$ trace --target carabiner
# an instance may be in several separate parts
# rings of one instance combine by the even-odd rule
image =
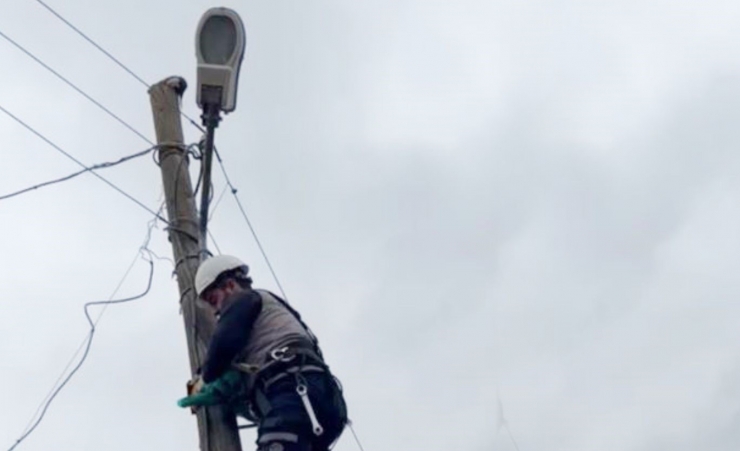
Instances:
[[[283,362],[290,362],[297,356],[293,355],[286,356],[290,349],[287,345],[285,347],[273,349],[270,354],[273,360]]]

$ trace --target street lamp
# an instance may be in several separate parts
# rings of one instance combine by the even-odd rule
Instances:
[[[196,102],[203,112],[201,116],[203,124],[206,128],[205,145],[203,149],[203,172],[200,216],[201,258],[206,258],[206,252],[208,212],[211,184],[211,171],[215,129],[221,120],[220,112],[228,113],[235,110],[240,67],[244,56],[246,44],[246,35],[243,23],[236,12],[228,8],[218,7],[207,10],[200,19],[196,34],[197,80]]]
[[[240,66],[244,56],[246,45],[246,35],[242,21],[236,12],[227,8],[211,8],[203,14],[198,25],[196,36],[196,52],[198,64],[197,71],[197,102],[200,107],[205,110],[209,107],[216,107],[220,111],[227,113],[235,110]]]

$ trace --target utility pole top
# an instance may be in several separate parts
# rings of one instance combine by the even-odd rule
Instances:
[[[187,88],[187,84],[186,80],[182,77],[178,76],[172,76],[162,81],[163,83],[174,90],[178,97],[182,96]]]

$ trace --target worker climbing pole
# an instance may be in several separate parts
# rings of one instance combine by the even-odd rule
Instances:
[[[188,170],[188,152],[184,145],[179,114],[179,98],[185,90],[185,80],[174,76],[155,85],[150,90],[169,220],[169,234],[175,257],[181,304],[186,328],[192,378],[188,383],[188,395],[177,402],[180,407],[189,408],[197,415],[201,451],[241,451],[236,415],[254,423],[258,429],[257,447],[265,451],[326,451],[337,440],[347,423],[347,410],[340,384],[329,369],[316,338],[299,314],[285,299],[269,291],[253,288],[248,265],[236,257],[224,255],[210,257],[206,244],[211,165],[214,148],[214,134],[222,114],[235,110],[239,70],[246,45],[246,35],[239,15],[227,8],[212,8],[205,13],[198,26],[196,45],[198,64],[197,101],[203,112],[202,117],[206,132],[203,149],[202,188],[199,220]]]
[[[253,288],[248,265],[236,257],[220,255],[205,260],[198,269],[195,279],[195,289],[199,298],[209,305],[220,318],[209,345],[204,365],[190,384],[195,390],[177,403],[182,407],[226,405],[235,413],[258,425],[258,449],[268,451],[327,451],[340,435],[347,421],[347,411],[340,385],[326,363],[316,338],[297,312],[281,297],[268,291]]]

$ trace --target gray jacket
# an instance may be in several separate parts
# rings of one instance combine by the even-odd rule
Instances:
[[[262,290],[256,290],[262,300],[262,310],[253,325],[249,341],[239,356],[238,361],[244,363],[258,365],[265,363],[271,351],[297,341],[310,341],[311,339],[307,331],[294,315],[279,301],[269,292]]]
[[[217,379],[235,362],[253,365],[261,365],[267,362],[271,351],[282,347],[290,343],[301,341],[312,341],[311,335],[296,316],[272,294],[264,290],[250,290],[237,295],[222,313],[210,343],[205,363],[202,369],[203,380],[207,383]]]

